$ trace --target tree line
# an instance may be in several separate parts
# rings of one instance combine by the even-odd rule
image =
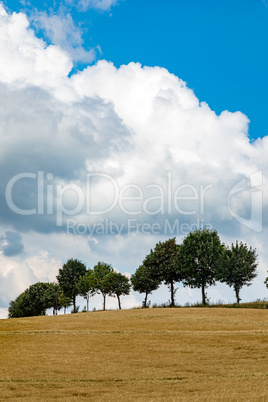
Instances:
[[[256,250],[239,241],[229,247],[222,243],[216,231],[205,228],[191,232],[186,236],[181,244],[176,244],[175,238],[162,242],[158,242],[146,257],[130,279],[124,275],[115,271],[111,265],[103,262],[98,262],[93,269],[87,269],[84,263],[76,259],[69,259],[59,270],[56,283],[46,283],[40,282],[32,285],[11,302],[8,310],[10,318],[16,317],[40,315],[45,314],[47,309],[53,308],[53,315],[62,308],[73,306],[72,312],[77,312],[76,297],[79,295],[85,298],[87,305],[87,311],[89,311],[89,299],[96,294],[101,294],[103,298],[103,311],[106,307],[106,296],[117,297],[119,310],[121,307],[121,296],[130,294],[131,286],[134,291],[146,294],[143,303],[143,307],[148,307],[148,295],[159,288],[162,282],[170,288],[170,307],[175,306],[176,283],[180,282],[185,286],[201,289],[203,306],[207,304],[206,287],[215,285],[217,281],[225,283],[234,289],[237,303],[240,303],[240,292],[243,286],[249,286],[257,274],[257,257]],[[265,282],[268,288],[268,277]]]
[[[124,275],[115,271],[110,264],[99,262],[95,265],[93,269],[87,269],[84,263],[76,259],[69,259],[59,270],[56,283],[49,283],[39,282],[32,285],[22,293],[13,301],[11,301],[8,310],[8,314],[9,318],[28,316],[45,315],[47,309],[53,308],[53,314],[56,315],[59,310],[64,307],[64,314],[67,307],[73,306],[72,312],[78,312],[78,308],[76,305],[76,297],[79,295],[85,298],[87,303],[87,311],[89,311],[89,298],[97,294],[102,294],[103,298],[103,311],[106,307],[106,295],[117,297],[119,309],[121,309],[121,301],[119,297],[130,294],[131,285],[129,279]]]
[[[145,258],[142,264],[136,271],[131,279],[134,290],[145,293],[145,297],[143,305],[147,307],[147,298],[150,293],[158,288],[162,282],[170,288],[170,307],[175,306],[175,286],[176,282],[182,282],[183,285],[192,288],[200,288],[202,295],[202,304],[206,306],[207,302],[206,287],[215,285],[217,281],[225,283],[234,289],[238,305],[240,301],[240,292],[243,286],[249,286],[251,282],[257,275],[257,257],[256,250],[238,241],[229,247],[222,243],[216,231],[205,228],[191,232],[186,236],[181,244],[176,244],[175,238],[162,242],[157,243],[155,247]]]

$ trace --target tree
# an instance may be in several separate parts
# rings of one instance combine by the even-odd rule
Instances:
[[[161,283],[162,281],[170,288],[171,296],[171,302],[170,306],[173,307],[175,304],[175,294],[176,290],[174,288],[176,282],[180,282],[183,278],[182,274],[178,260],[178,254],[180,246],[176,244],[175,237],[164,242],[160,242],[156,244],[155,248],[146,257],[143,263],[150,270],[150,274],[151,278],[157,282]]]
[[[224,249],[220,263],[217,269],[217,278],[220,282],[224,282],[231,287],[233,287],[235,292],[237,302],[239,305],[240,299],[240,292],[241,288],[245,285],[247,286],[251,285],[251,281],[257,276],[257,259],[256,250],[251,248],[241,242],[236,241],[235,245],[232,243],[231,247],[227,246]]]
[[[26,292],[21,293],[15,300],[11,301],[10,300],[8,311],[8,318],[14,318],[31,316],[32,315],[29,307],[29,303],[28,292],[24,291]]]
[[[147,307],[147,301],[148,295],[153,292],[151,291],[157,290],[160,285],[160,283],[158,279],[156,279],[152,278],[150,270],[147,266],[143,264],[143,265],[139,266],[135,272],[131,277],[131,281],[132,285],[134,291],[138,291],[140,293],[145,293],[145,298],[143,304],[144,307]]]
[[[124,275],[123,274],[112,271],[105,276],[105,277],[103,281],[103,286],[104,292],[110,296],[114,296],[117,297],[119,309],[121,309],[121,307],[120,296],[127,295],[129,295],[131,286],[128,278]]]
[[[49,308],[49,305],[47,297],[47,291],[49,287],[48,283],[39,282],[32,285],[28,288],[22,293],[13,301],[11,301],[9,306],[8,313],[9,318],[20,317],[24,317],[44,315],[46,314],[46,309]]]
[[[267,288],[268,288],[268,277],[267,277],[264,282],[265,283]]]
[[[72,299],[69,297],[65,296],[63,292],[62,292],[59,297],[59,304],[62,309],[63,306],[64,310],[64,314],[66,314],[66,308],[70,307],[72,304]]]
[[[57,311],[61,309],[60,298],[62,292],[59,285],[55,283],[48,283],[48,286],[44,294],[44,297],[46,302],[47,308],[53,308],[53,315],[57,315]]]
[[[204,228],[189,233],[184,239],[179,251],[178,258],[181,265],[184,278],[183,283],[187,286],[194,288],[202,288],[202,302],[204,305],[207,303],[205,291],[206,287],[209,286],[214,285],[216,281],[215,277],[216,273],[215,271],[220,259],[221,254],[223,250],[223,246],[217,233],[215,230],[211,230]]]
[[[79,281],[77,283],[77,287],[79,294],[85,298],[87,303],[87,311],[89,311],[89,297],[94,295],[97,292],[96,287],[96,282],[94,276],[93,270],[88,270],[84,275],[80,277]]]
[[[111,272],[113,272],[113,269],[111,265],[103,262],[99,262],[94,266],[93,271],[93,272],[95,283],[95,285],[97,293],[101,293],[103,297],[103,310],[105,310],[106,306],[106,295],[109,293],[104,285],[104,280],[107,275]]]
[[[73,303],[73,311],[76,312],[76,297],[79,293],[77,288],[77,284],[81,276],[83,276],[86,272],[86,266],[80,261],[76,259],[69,259],[63,266],[59,271],[57,278],[59,284],[65,296],[70,297]]]

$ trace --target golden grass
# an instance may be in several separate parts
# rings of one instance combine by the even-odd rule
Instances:
[[[0,340],[1,344],[0,361],[1,372],[0,381],[0,400],[54,401],[190,401],[268,401],[268,310],[194,308],[188,309],[166,309],[143,309],[84,313],[55,317],[51,316],[3,320],[0,321]]]

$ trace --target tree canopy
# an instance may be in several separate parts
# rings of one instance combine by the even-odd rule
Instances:
[[[179,261],[182,268],[183,280],[184,285],[194,288],[202,288],[202,303],[205,305],[207,301],[205,290],[207,286],[215,285],[216,279],[216,269],[219,263],[219,260],[223,251],[223,246],[217,233],[215,230],[211,230],[204,228],[189,233],[184,239],[178,254]]]
[[[216,277],[220,282],[224,282],[231,287],[233,287],[236,295],[238,305],[240,301],[240,291],[243,286],[249,286],[251,282],[257,275],[257,259],[256,250],[248,247],[247,245],[237,241],[235,245],[232,243],[231,247],[227,246],[225,248],[217,268],[217,273]]]
[[[49,294],[50,284],[48,283],[39,282],[32,285],[28,288],[22,293],[13,301],[11,301],[8,310],[8,314],[9,318],[22,317],[37,316],[46,314],[46,309],[51,308],[50,302],[50,298]]]
[[[120,308],[121,310],[121,305],[120,296],[127,295],[129,295],[131,286],[129,280],[126,276],[122,274],[117,272],[111,271],[105,277],[103,281],[103,288],[104,292],[110,296],[114,296],[117,297],[119,310]]]
[[[99,262],[94,266],[93,271],[93,273],[95,282],[94,285],[97,293],[101,293],[103,297],[103,310],[105,310],[106,306],[106,297],[109,292],[107,292],[107,288],[104,281],[105,278],[109,273],[114,271],[111,265],[103,262]]]
[[[153,250],[146,257],[143,263],[150,271],[151,278],[160,283],[162,282],[169,286],[171,294],[171,301],[170,305],[173,306],[175,305],[175,282],[180,282],[183,278],[181,270],[181,267],[179,263],[178,256],[180,246],[176,244],[175,237],[164,242],[158,242]]]
[[[87,311],[89,311],[89,300],[90,296],[92,296],[97,293],[96,282],[93,270],[89,270],[82,276],[81,276],[77,283],[77,287],[79,294],[85,298],[87,303]]]
[[[77,284],[81,276],[83,276],[86,272],[86,268],[85,264],[80,261],[76,259],[69,259],[63,266],[63,267],[59,269],[59,274],[57,275],[57,279],[61,289],[66,296],[72,299],[73,305],[73,311],[76,312],[76,297],[79,293],[77,288]]]
[[[62,291],[59,285],[60,284],[52,283],[48,283],[48,286],[45,292],[44,296],[46,300],[47,308],[53,308],[53,315],[57,315],[57,311],[61,309],[60,298]]]
[[[59,304],[62,309],[63,306],[64,310],[64,314],[66,313],[66,309],[72,305],[72,300],[71,298],[66,296],[62,291],[59,297]]]
[[[134,291],[136,291],[140,293],[145,293],[145,298],[143,304],[144,307],[148,307],[147,302],[148,295],[154,291],[155,290],[157,290],[160,285],[161,282],[159,280],[152,277],[150,267],[149,267],[144,264],[140,265],[131,277],[131,281],[132,285]]]

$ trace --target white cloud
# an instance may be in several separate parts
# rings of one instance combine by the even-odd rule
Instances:
[[[76,25],[71,15],[69,14],[54,14],[50,15],[45,11],[36,11],[31,18],[34,25],[37,29],[42,31],[47,38],[55,45],[59,46],[70,54],[75,62],[91,63],[95,60],[96,54],[96,49],[85,50],[83,46],[83,38],[82,40],[83,31],[80,27]]]
[[[21,241],[21,234],[17,232],[13,231],[7,231],[3,234],[5,235],[0,236],[0,250],[2,250],[4,255],[7,256],[11,257],[22,253],[24,248],[24,247]]]
[[[98,260],[104,260],[123,272],[134,272],[145,256],[157,241],[176,236],[179,242],[183,237],[182,225],[195,225],[199,222],[212,224],[227,244],[238,239],[257,247],[260,258],[259,277],[251,288],[243,290],[243,299],[264,297],[266,291],[263,281],[266,274],[266,253],[267,222],[264,214],[262,233],[256,233],[233,219],[228,208],[228,193],[238,182],[257,171],[263,171],[263,211],[267,212],[267,161],[268,141],[267,137],[251,143],[248,137],[248,119],[244,114],[224,111],[218,116],[206,103],[201,103],[182,80],[160,67],[144,67],[134,63],[118,68],[104,60],[68,78],[73,59],[59,46],[48,46],[35,36],[24,13],[8,15],[0,5],[0,142],[0,167],[1,199],[5,201],[5,189],[11,178],[20,173],[43,174],[44,182],[39,188],[36,180],[30,178],[17,182],[13,189],[14,203],[21,208],[30,209],[39,207],[44,195],[44,211],[28,216],[18,215],[4,202],[1,208],[1,218],[5,233],[14,233],[4,240],[12,243],[11,256],[1,254],[1,272],[3,283],[1,305],[6,307],[8,301],[34,281],[54,279],[60,265],[70,257],[79,258],[92,267]],[[74,184],[87,196],[87,175],[98,172],[106,173],[106,180],[95,177],[90,184],[90,206],[99,209],[114,201],[115,189],[107,177],[112,178],[120,193],[115,206],[109,213],[89,215],[84,207],[74,216],[63,216],[63,227],[56,226],[60,197],[59,186]],[[253,189],[244,189],[232,201],[231,206],[237,213],[249,218]],[[208,289],[208,297],[230,301],[231,289],[221,286]],[[177,292],[178,303],[200,300],[199,292],[182,289]],[[77,204],[76,194],[66,191],[62,208],[74,208]],[[168,291],[163,288],[150,299],[159,303],[169,300]],[[167,219],[171,227],[178,221],[180,232],[171,233],[164,229]],[[66,218],[74,218],[76,225],[67,233]],[[51,32],[61,41],[68,35],[60,30]],[[79,37],[71,28],[70,33],[78,48],[81,44]],[[154,223],[160,226],[159,232],[151,233]],[[141,209],[141,214],[130,214]],[[153,202],[152,196],[159,196]]]
[[[84,11],[90,8],[91,8],[104,11],[110,10],[112,6],[115,6],[121,0],[78,0],[74,2],[73,0],[67,0],[66,2],[69,4],[76,4]]]
[[[72,67],[72,61],[66,52],[56,46],[48,46],[41,40],[36,37],[33,30],[29,29],[29,22],[24,14],[20,13],[18,14],[14,13],[11,15],[7,14],[2,6],[0,6],[0,35],[1,39],[0,44],[0,49],[1,57],[0,68],[1,82],[10,84],[16,81],[16,86],[23,86],[27,84],[44,86],[46,88],[58,85],[59,80],[63,77],[67,76]]]
[[[1,307],[7,307],[10,301],[18,296],[22,292],[31,284],[38,281],[38,280],[33,271],[27,264],[25,261],[21,264],[15,259],[11,260],[3,255],[0,255],[0,260],[3,267],[3,263],[5,268],[1,268],[0,279],[0,302]]]

